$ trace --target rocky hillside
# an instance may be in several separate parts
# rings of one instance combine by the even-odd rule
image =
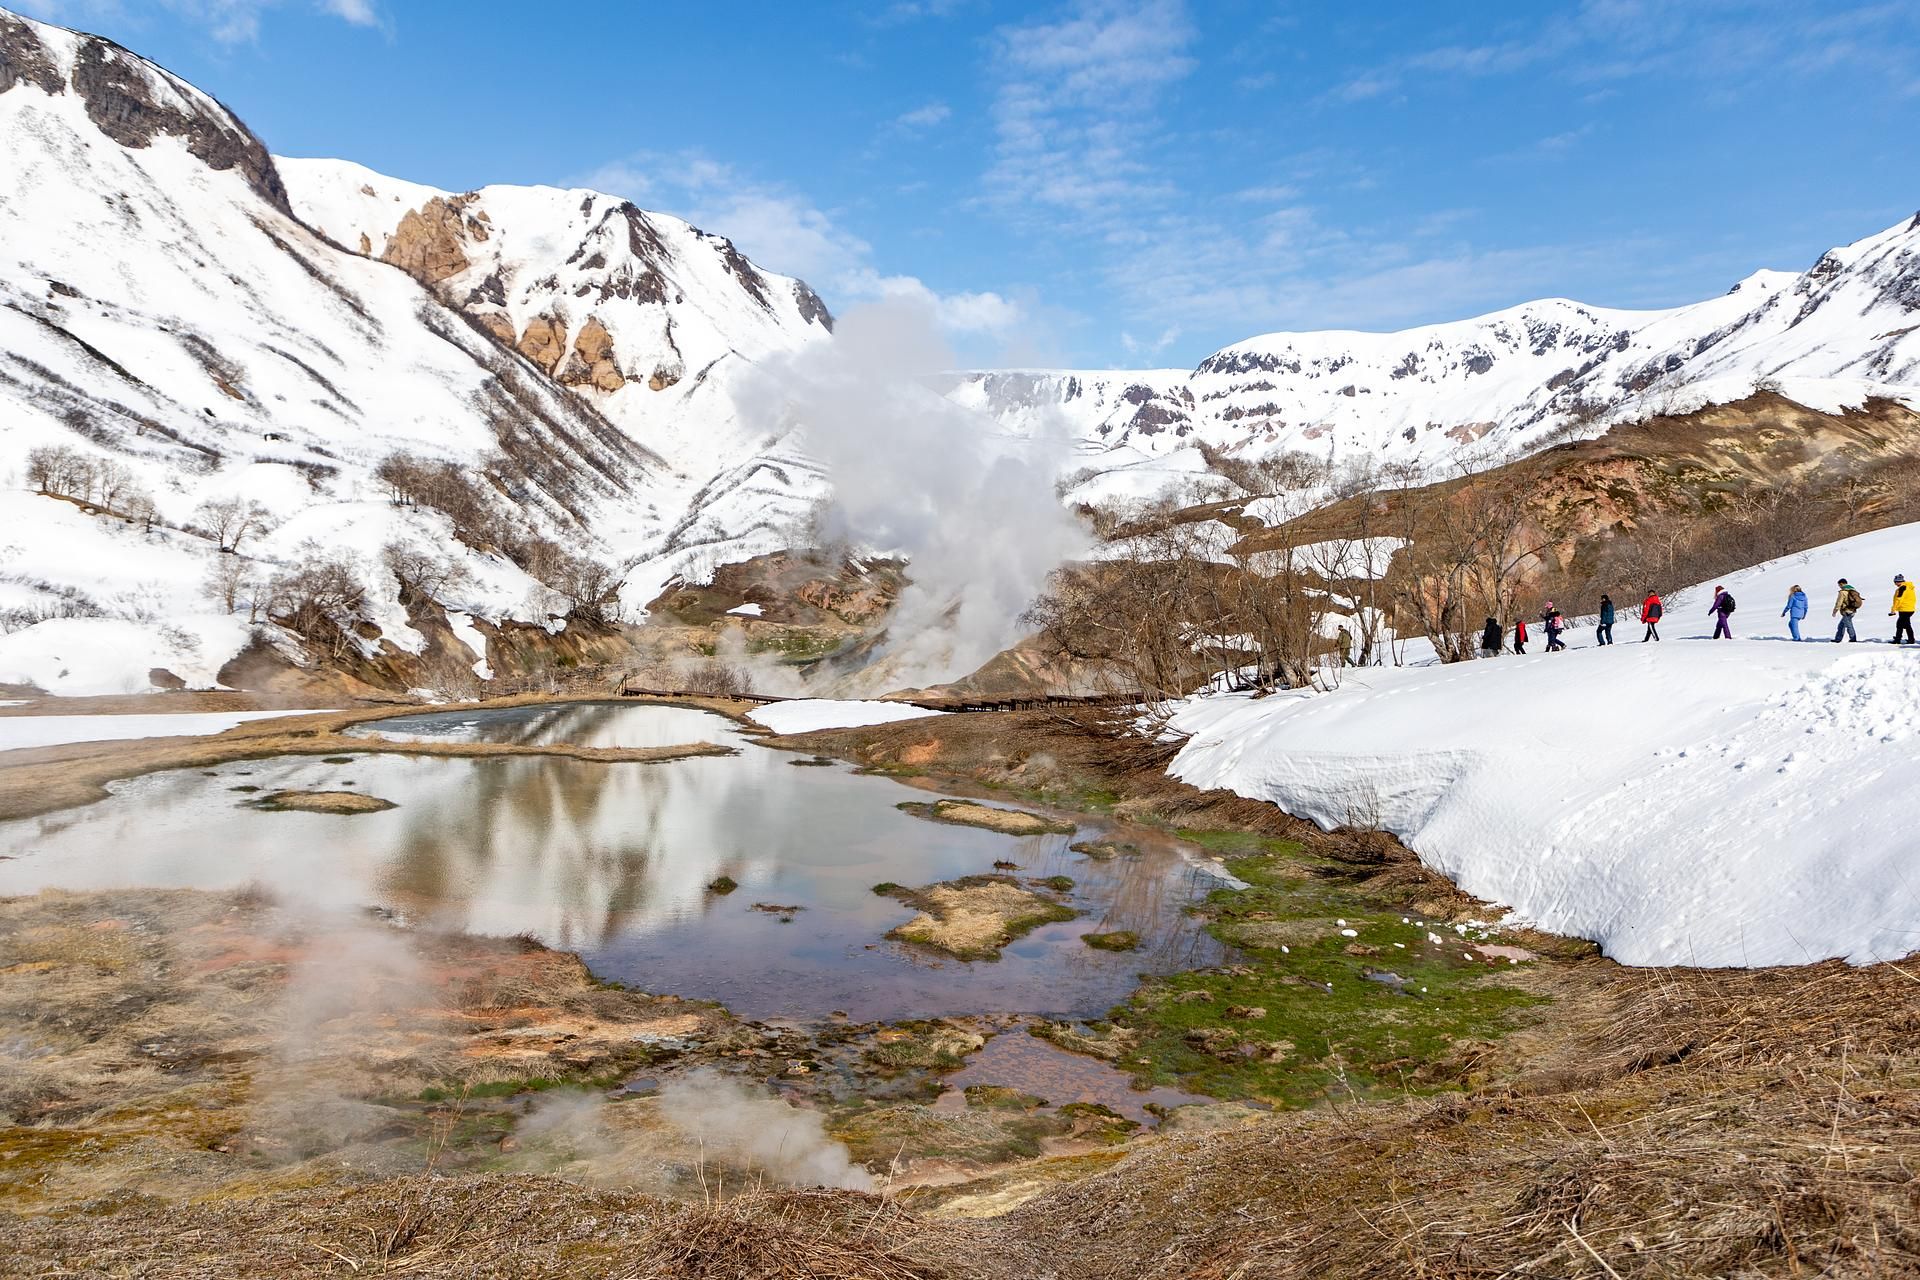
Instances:
[[[391,183],[347,166],[277,162],[245,125],[209,96],[113,42],[0,13],[0,531],[0,681],[64,692],[123,692],[158,683],[212,684],[242,651],[275,650],[285,663],[380,668],[383,683],[485,671],[511,628],[558,629],[643,605],[672,574],[778,546],[820,487],[817,473],[787,445],[747,429],[732,406],[737,367],[825,334],[831,318],[804,284],[763,273],[724,240],[593,193],[497,189],[462,197]]]
[[[952,397],[1025,431],[1049,419],[1075,434],[1084,457],[1078,492],[1085,497],[1133,495],[1208,469],[1201,448],[1247,460],[1298,450],[1317,456],[1441,464],[1463,451],[1513,457],[1566,437],[1599,435],[1610,424],[1739,400],[1767,389],[1829,413],[1877,396],[1920,397],[1920,214],[1913,219],[1825,255],[1804,273],[1758,271],[1716,299],[1664,311],[1612,311],[1553,298],[1476,318],[1391,333],[1327,332],[1269,334],[1224,348],[1189,373],[981,372],[957,378]]]
[[[834,323],[825,305],[804,282],[759,269],[727,239],[617,198],[583,190],[500,185],[457,194],[388,178],[346,161],[276,159],[297,215],[347,247],[400,268],[619,426],[628,437],[668,463],[652,480],[648,505],[602,521],[596,530],[621,555],[651,562],[653,582],[689,568],[702,578],[719,564],[786,548],[807,507],[827,493],[823,476],[782,428],[770,430],[764,415],[742,414],[734,395],[752,363],[828,337]]]

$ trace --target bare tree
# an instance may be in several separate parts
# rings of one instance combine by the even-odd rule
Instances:
[[[136,484],[129,487],[123,494],[120,501],[120,513],[129,523],[139,525],[143,535],[148,535],[158,520],[158,510],[152,496],[142,487]]]
[[[276,575],[267,586],[264,611],[268,618],[328,652],[335,660],[346,656],[354,646],[353,634],[365,617],[366,593],[357,570],[349,560],[329,555],[313,544],[306,545],[300,562]]]
[[[421,601],[442,601],[448,593],[464,588],[471,582],[471,576],[463,562],[456,557],[436,555],[430,551],[410,544],[391,542],[382,549],[382,563],[400,585],[403,594]]]
[[[27,483],[44,495],[84,499],[88,497],[92,488],[95,463],[90,457],[70,447],[58,445],[43,445],[28,450],[26,470]]]
[[[235,497],[204,500],[196,510],[196,517],[209,536],[214,538],[221,552],[237,552],[244,538],[268,533],[272,527],[270,514],[259,502]]]

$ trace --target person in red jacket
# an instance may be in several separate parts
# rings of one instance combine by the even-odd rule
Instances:
[[[1659,641],[1660,637],[1657,630],[1657,624],[1663,614],[1663,606],[1658,593],[1650,589],[1640,609],[1640,618],[1646,625],[1646,631],[1643,637],[1643,643],[1647,641]]]
[[[1524,654],[1528,636],[1526,621],[1522,618],[1516,620],[1513,639],[1514,650],[1516,654]]]

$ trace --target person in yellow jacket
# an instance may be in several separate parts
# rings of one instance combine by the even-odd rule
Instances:
[[[1916,605],[1916,585],[1897,574],[1894,579],[1894,594],[1889,616],[1897,617],[1893,641],[1897,645],[1916,643],[1913,621]]]

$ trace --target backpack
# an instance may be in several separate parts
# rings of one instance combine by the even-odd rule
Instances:
[[[1663,606],[1657,599],[1647,612],[1646,617],[1649,622],[1657,622],[1663,615]]]
[[[1734,612],[1736,606],[1735,601],[1730,593],[1723,592],[1721,598],[1719,608],[1722,613],[1727,614]]]
[[[1849,586],[1842,595],[1842,610],[1849,613],[1858,611],[1864,604],[1864,597],[1854,588]]]

